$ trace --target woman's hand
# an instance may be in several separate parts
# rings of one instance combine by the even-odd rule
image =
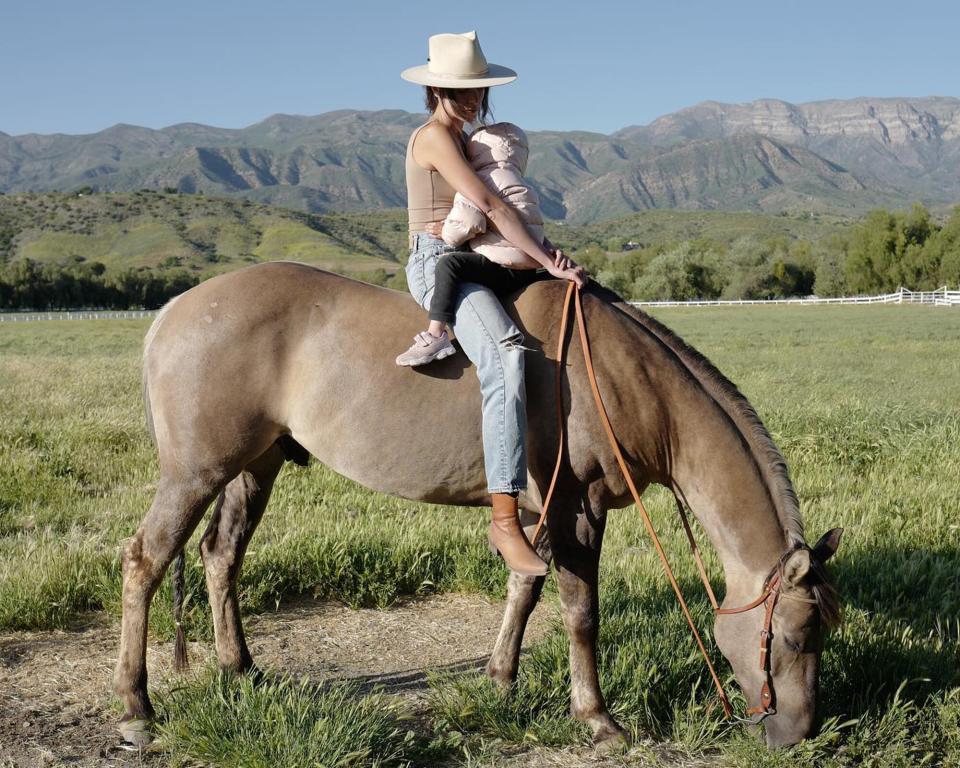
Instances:
[[[424,231],[431,236],[439,238],[442,236],[443,222],[429,222],[424,227]]]

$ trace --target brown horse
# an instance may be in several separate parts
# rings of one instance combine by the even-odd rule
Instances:
[[[393,355],[423,324],[422,312],[407,295],[344,278],[301,263],[273,261],[212,278],[171,301],[156,318],[145,339],[143,381],[148,420],[159,453],[160,477],[152,507],[123,552],[123,629],[113,686],[125,709],[120,731],[135,740],[154,713],[147,691],[145,652],[149,603],[163,575],[215,498],[218,502],[200,545],[214,621],[216,651],[222,667],[242,672],[252,664],[241,625],[236,583],[247,545],[265,509],[275,477],[285,459],[308,452],[334,470],[374,490],[424,502],[488,505],[483,467],[478,386],[462,353],[420,370],[395,367]],[[784,597],[773,612],[770,675],[777,710],[764,721],[769,745],[793,744],[813,731],[822,630],[836,617],[836,602],[823,565],[839,543],[836,530],[808,549],[785,462],[750,404],[708,361],[655,320],[594,285],[582,298],[602,394],[637,487],[659,482],[684,497],[720,555],[726,583],[725,606],[738,606],[757,598],[770,576],[779,574]],[[607,510],[626,506],[631,500],[596,413],[576,338],[571,339],[563,381],[568,447],[540,552],[556,565],[564,623],[570,639],[571,713],[589,725],[596,741],[625,740],[624,732],[607,711],[597,675],[598,567]],[[549,280],[533,285],[507,304],[532,349],[527,355],[529,490],[525,507],[536,511],[553,469],[558,438],[553,375],[564,283]],[[716,618],[714,636],[751,705],[757,705],[765,675],[757,665],[763,608]],[[512,575],[502,627],[487,668],[494,681],[508,686],[516,677],[523,631],[545,579]],[[430,402],[437,416],[425,426],[418,405]]]

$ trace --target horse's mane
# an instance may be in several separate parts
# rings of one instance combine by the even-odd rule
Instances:
[[[774,572],[794,550],[806,546],[798,499],[791,481],[784,456],[774,442],[753,406],[731,381],[724,376],[706,357],[653,317],[628,303],[611,291],[594,285],[591,292],[614,306],[653,335],[672,352],[728,416],[740,431],[756,462],[766,483],[788,546],[781,561],[774,567]],[[824,624],[829,627],[840,622],[839,598],[824,565],[816,558],[812,558],[808,584]]]
[[[805,545],[804,530],[797,497],[791,481],[784,456],[774,442],[754,408],[743,394],[702,354],[653,317],[631,305],[612,292],[595,286],[592,291],[602,299],[609,302],[640,325],[673,352],[680,361],[739,429],[766,483],[789,548]]]

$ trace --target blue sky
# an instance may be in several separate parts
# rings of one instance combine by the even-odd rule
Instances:
[[[579,129],[610,132],[707,99],[736,102],[771,96],[795,102],[858,96],[960,96],[960,3],[922,0],[908,3],[879,0],[811,0],[628,2],[597,0],[537,2],[489,0],[424,1],[210,0],[147,2],[140,0],[2,0],[0,7],[0,130],[9,133],[90,133],[120,122],[158,128],[179,122],[197,122],[238,129],[276,113],[315,114],[339,108],[421,110],[420,89],[398,78],[401,69],[425,62],[428,34],[476,29],[488,59],[517,69],[518,81],[492,90],[496,116],[530,129]]]

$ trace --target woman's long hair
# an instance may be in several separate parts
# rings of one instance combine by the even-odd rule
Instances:
[[[453,103],[455,111],[453,117],[466,121],[466,116],[455,108],[459,106],[458,98],[463,89],[447,88],[432,86],[425,86],[425,106],[431,113],[435,111],[442,97],[448,99]],[[489,103],[489,87],[483,89],[483,96],[477,116],[479,123],[483,125],[487,124],[488,118],[492,116],[492,110]]]

